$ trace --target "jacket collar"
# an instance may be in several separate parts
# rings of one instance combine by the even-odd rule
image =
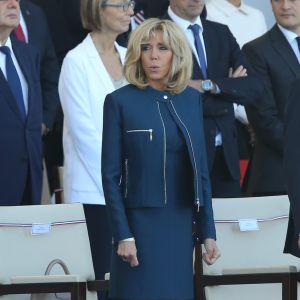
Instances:
[[[270,32],[270,37],[271,43],[273,47],[278,54],[284,60],[292,71],[296,76],[300,73],[300,66],[298,61],[288,41],[284,35],[280,30],[277,25],[274,25]]]

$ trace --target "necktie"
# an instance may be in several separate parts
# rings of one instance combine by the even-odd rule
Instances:
[[[23,120],[25,121],[26,117],[26,113],[25,109],[23,96],[22,91],[21,83],[17,72],[12,59],[11,54],[10,48],[6,46],[0,46],[0,51],[6,55],[6,68],[7,80],[10,88],[15,98],[21,114]]]
[[[196,50],[197,52],[201,67],[202,74],[204,79],[208,78],[207,77],[206,63],[204,51],[203,47],[201,42],[199,32],[200,34],[200,26],[197,24],[193,24],[195,25],[190,25],[188,28],[193,32]]]
[[[26,42],[25,34],[24,33],[22,28],[20,24],[14,29],[14,32],[16,36],[19,41]]]

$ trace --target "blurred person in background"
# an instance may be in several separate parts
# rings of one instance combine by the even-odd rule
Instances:
[[[244,105],[254,103],[262,90],[261,83],[247,63],[233,35],[226,25],[210,21],[205,19],[206,12],[204,0],[170,0],[170,5],[166,16],[180,26],[186,35],[193,54],[193,70],[190,85],[202,92],[203,102],[204,127],[206,142],[208,161],[213,197],[240,197],[240,180],[239,157],[233,103],[238,103]]]
[[[251,167],[249,176],[248,193],[255,196],[264,195],[269,195],[286,194],[286,186],[283,168],[283,133],[284,123],[283,118],[291,84],[296,78],[300,76],[300,53],[299,48],[300,24],[300,0],[272,0],[271,4],[274,15],[276,19],[276,24],[264,35],[244,45],[243,50],[249,62],[260,77],[264,85],[264,91],[259,98],[255,106],[247,107],[246,108],[248,118],[255,131],[256,139]]]
[[[0,139],[0,163],[1,167],[0,178],[0,205],[23,205],[40,204],[41,200],[42,180],[42,101],[39,72],[39,56],[35,48],[20,41],[10,36],[11,32],[19,25],[20,17],[20,8],[18,0],[0,1],[0,91],[0,126],[1,130]]]
[[[233,34],[241,48],[246,43],[264,34],[267,30],[265,18],[261,11],[253,7],[246,4],[241,0],[208,0],[206,4],[207,12],[208,12],[207,19],[227,25]],[[238,135],[238,140],[240,164],[241,180],[242,191],[246,191],[247,187],[248,172],[246,173],[252,155],[255,138],[254,132],[252,127],[249,123],[244,106],[234,103],[234,110]]]
[[[110,271],[111,242],[111,235],[107,219],[105,203],[102,187],[101,176],[101,156],[103,103],[107,94],[127,84],[123,75],[122,66],[124,62],[126,49],[116,44],[116,39],[119,34],[128,30],[130,22],[130,18],[133,13],[134,1],[106,0],[81,0],[81,12],[83,27],[91,31],[79,45],[68,53],[63,62],[59,83],[59,93],[64,114],[64,122],[63,141],[65,162],[64,167],[64,198],[67,203],[83,202],[86,217],[96,278],[103,279],[105,273]]]
[[[27,0],[22,0],[20,3],[21,13],[19,26],[13,30],[12,35],[21,41],[28,43],[36,47],[39,53],[40,61],[40,76],[43,101],[43,149],[51,193],[54,189],[54,183],[53,172],[54,166],[59,165],[54,158],[54,154],[58,151],[59,145],[52,137],[55,136],[56,126],[56,121],[60,107],[60,104],[58,92],[58,81],[60,69],[56,56],[51,37],[46,19],[42,10],[36,5]]]

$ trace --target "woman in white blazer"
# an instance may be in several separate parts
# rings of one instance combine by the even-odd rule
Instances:
[[[125,32],[129,29],[130,17],[133,13],[134,1],[110,0],[81,0],[81,11],[83,26],[91,31],[82,43],[69,52],[63,62],[59,83],[59,93],[64,114],[63,144],[64,148],[64,198],[66,203],[83,203],[87,222],[96,278],[103,279],[104,273],[109,271],[111,248],[111,235],[107,219],[101,179],[101,156],[103,103],[106,95],[118,88],[127,84],[122,72],[126,49],[118,45],[115,40],[119,34]]]

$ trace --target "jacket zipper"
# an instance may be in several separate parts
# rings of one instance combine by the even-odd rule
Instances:
[[[125,198],[127,198],[128,186],[128,160],[126,157],[125,162]]]
[[[159,103],[160,102],[157,102],[158,110],[162,123],[163,127],[164,137],[164,169],[163,173],[164,177],[164,188],[165,200],[165,204],[167,204],[167,195],[166,178],[166,134],[165,125],[162,117],[160,108]]]
[[[195,157],[194,150],[191,137],[189,132],[186,126],[181,119],[178,114],[174,106],[172,101],[170,99],[170,102],[175,113],[181,124],[182,124],[186,131],[188,135],[191,146],[193,157],[194,166],[196,179],[196,200],[197,210],[199,213],[200,203],[199,197],[199,193],[198,188],[199,190],[198,183],[198,175],[196,162]]]
[[[143,129],[145,130],[139,129],[135,129],[137,130],[129,130],[125,131],[128,133],[139,132],[149,132],[149,136],[151,142],[153,138],[153,129]]]

